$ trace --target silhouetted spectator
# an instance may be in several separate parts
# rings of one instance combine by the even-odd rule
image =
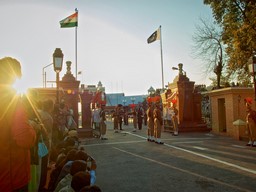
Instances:
[[[30,178],[30,148],[35,144],[36,138],[36,133],[34,129],[29,125],[28,120],[29,120],[28,115],[22,101],[16,93],[12,86],[17,78],[21,77],[21,65],[17,60],[10,57],[6,57],[0,60],[0,128],[0,152],[1,156],[0,173],[0,191],[6,192],[9,191],[28,191],[28,185]]]

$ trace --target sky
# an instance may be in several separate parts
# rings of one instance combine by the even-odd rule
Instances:
[[[193,58],[192,49],[193,42],[192,37],[195,32],[195,26],[199,24],[199,18],[212,18],[211,8],[203,4],[203,0],[85,0],[1,0],[0,7],[0,15],[2,19],[0,34],[0,58],[7,56],[15,58],[21,63],[23,76],[15,85],[25,90],[30,87],[43,87],[43,68],[46,73],[47,87],[53,87],[56,76],[52,65],[47,67],[53,60],[52,56],[55,48],[61,48],[64,55],[63,67],[60,78],[66,73],[66,61],[72,61],[71,69],[74,76],[76,72],[75,49],[75,28],[60,28],[59,21],[74,13],[76,8],[78,9],[77,48],[77,70],[83,73],[77,77],[81,84],[90,85],[97,85],[100,80],[108,93],[123,93],[128,96],[146,94],[151,85],[154,89],[162,87],[161,48],[159,39],[151,44],[146,43],[148,37],[161,26],[162,38],[163,71],[164,85],[172,82],[178,72],[171,69],[177,67],[179,63],[183,63],[183,68],[189,79],[197,84],[210,84],[209,78],[202,74],[202,68],[204,64],[201,60]]]

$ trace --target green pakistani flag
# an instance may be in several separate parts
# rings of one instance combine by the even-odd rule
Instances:
[[[160,40],[160,35],[161,37],[160,32],[160,28],[158,28],[147,40],[148,44],[153,42],[157,40]]]

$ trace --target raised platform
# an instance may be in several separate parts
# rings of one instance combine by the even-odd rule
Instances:
[[[78,135],[78,137],[81,138],[89,138],[93,137],[93,129],[91,128],[79,128],[77,129]]]
[[[208,128],[206,124],[204,123],[183,123],[181,126],[179,123],[179,132],[210,132],[211,130],[211,128]],[[164,127],[164,131],[167,132],[173,132],[173,126],[169,126],[165,125]]]
[[[204,123],[192,123],[186,122],[182,124],[179,124],[179,132],[207,132],[211,131],[211,129],[207,127],[208,126]]]

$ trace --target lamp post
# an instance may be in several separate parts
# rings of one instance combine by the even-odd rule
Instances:
[[[63,60],[63,56],[64,56],[60,48],[56,48],[54,53],[53,54],[53,62],[54,70],[56,73],[56,103],[59,104],[59,73],[61,72],[62,68]]]
[[[46,72],[44,71],[45,69],[46,68],[54,64],[52,63],[49,64],[44,67],[43,68],[43,87],[46,88]]]
[[[254,89],[254,99],[256,102],[256,75],[255,77],[256,73],[256,52],[254,52],[252,57],[252,61],[249,62],[248,67],[249,71],[253,77]]]

